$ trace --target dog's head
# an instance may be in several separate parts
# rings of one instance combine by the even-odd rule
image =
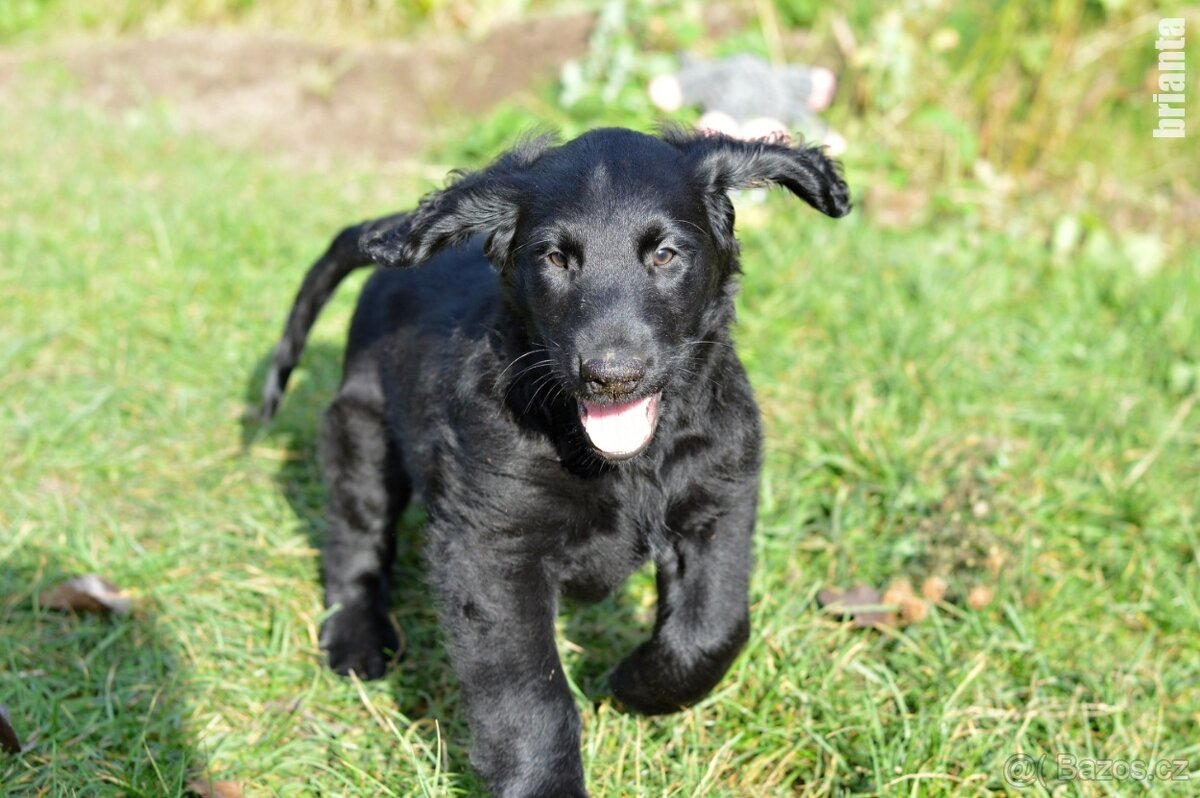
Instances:
[[[486,255],[500,272],[506,295],[534,347],[544,348],[560,386],[577,400],[581,425],[592,447],[606,459],[624,459],[640,453],[653,438],[662,391],[686,368],[693,349],[728,321],[727,282],[738,267],[731,190],[764,184],[780,184],[824,214],[839,218],[850,211],[848,190],[836,166],[820,150],[671,131],[658,138],[623,129],[601,129],[557,147],[547,138],[524,143],[479,172],[461,173],[457,182],[426,197],[404,225],[365,236],[360,247],[383,266],[419,265],[444,248],[484,234]]]

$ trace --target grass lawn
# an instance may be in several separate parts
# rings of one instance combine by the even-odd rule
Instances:
[[[780,195],[740,213],[745,270],[738,341],[762,405],[770,442],[757,543],[752,642],[716,692],[692,711],[652,720],[619,713],[604,692],[604,674],[648,631],[654,596],[648,572],[604,603],[563,613],[561,650],[582,707],[587,778],[596,796],[1049,795],[1042,784],[1020,792],[1004,782],[1005,760],[1018,753],[1143,761],[1190,760],[1191,782],[1046,780],[1054,795],[1196,795],[1200,778],[1200,407],[1200,258],[1195,247],[1140,270],[1114,238],[1096,235],[1065,258],[1023,228],[991,229],[960,213],[906,231],[875,227],[860,213],[835,223]],[[244,783],[246,796],[476,795],[481,786],[467,764],[456,689],[414,561],[421,523],[413,516],[403,530],[395,610],[409,653],[385,682],[344,681],[323,668],[316,638],[322,610],[318,568],[323,492],[313,461],[315,418],[337,385],[342,339],[360,277],[345,285],[323,318],[274,427],[260,432],[241,424],[302,272],[341,224],[411,204],[429,184],[364,168],[340,174],[302,172],[181,135],[153,111],[112,120],[54,102],[54,88],[15,94],[0,104],[0,695],[29,751],[0,757],[3,796],[180,795],[195,773]],[[899,629],[859,630],[818,611],[815,595],[822,587],[943,576],[951,590],[924,621]],[[66,577],[96,571],[130,590],[137,610],[126,618],[73,617],[39,608],[37,595]],[[995,598],[974,610],[963,596],[982,586]]]

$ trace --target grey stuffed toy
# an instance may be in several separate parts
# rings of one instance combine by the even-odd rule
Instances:
[[[792,131],[800,131],[809,142],[826,145],[831,155],[840,155],[847,149],[845,140],[816,115],[830,106],[836,86],[836,78],[830,70],[820,67],[793,65],[777,68],[751,53],[738,55],[712,61],[683,56],[678,74],[655,77],[649,88],[652,102],[663,111],[672,112],[686,104],[699,107],[703,112],[698,127],[744,139],[789,139]]]

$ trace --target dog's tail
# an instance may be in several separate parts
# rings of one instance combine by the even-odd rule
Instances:
[[[372,260],[359,245],[364,235],[405,224],[411,216],[408,212],[365,222],[345,229],[338,234],[327,250],[313,265],[306,274],[290,311],[281,340],[275,347],[264,385],[261,417],[264,424],[272,419],[286,389],[288,380],[304,349],[307,337],[320,312],[340,283],[354,270],[372,264]]]

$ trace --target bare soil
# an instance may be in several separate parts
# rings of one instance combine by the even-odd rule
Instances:
[[[593,21],[589,14],[528,19],[501,26],[479,42],[443,40],[345,45],[324,44],[288,35],[216,29],[188,30],[160,37],[84,43],[38,51],[0,55],[0,92],[7,92],[20,77],[24,64],[33,61],[62,63],[73,76],[84,101],[118,113],[150,104],[163,104],[184,127],[211,136],[226,145],[291,156],[306,161],[349,158],[382,161],[406,160],[416,154],[441,122],[455,115],[481,113],[507,97],[556,76],[563,63],[586,52]]]

